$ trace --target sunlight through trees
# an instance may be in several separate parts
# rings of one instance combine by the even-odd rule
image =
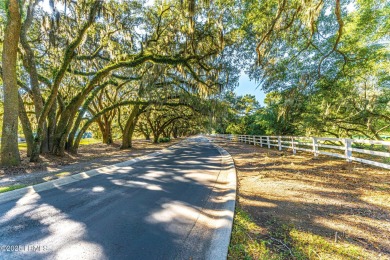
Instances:
[[[84,133],[91,131],[105,143],[109,144],[120,138],[122,149],[131,148],[134,135],[157,142],[161,139],[208,132],[254,134],[354,136],[381,139],[388,134],[390,125],[389,59],[390,1],[324,1],[320,0],[224,1],[140,1],[60,0],[54,1],[30,0],[17,7],[19,1],[5,1],[0,8],[0,49],[2,57],[1,103],[2,147],[2,165],[18,164],[17,135],[25,137],[31,162],[37,162],[41,153],[49,153],[62,156],[67,152],[76,153]],[[264,108],[252,96],[237,96],[233,93],[242,70],[258,81],[267,95]],[[20,27],[11,28],[20,19]],[[18,115],[19,125],[15,123]]]

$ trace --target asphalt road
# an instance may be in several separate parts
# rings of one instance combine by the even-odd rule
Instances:
[[[215,231],[232,222],[224,207],[227,201],[222,198],[232,190],[222,188],[224,183],[218,179],[224,169],[221,156],[217,149],[203,137],[196,137],[184,142],[154,158],[142,161],[127,167],[121,167],[113,174],[103,174],[52,189],[25,195],[21,198],[0,204],[0,259],[207,259],[211,256],[218,239],[215,235]]]

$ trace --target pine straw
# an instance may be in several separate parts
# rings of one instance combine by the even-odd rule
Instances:
[[[260,245],[265,246],[266,258],[259,257],[259,252],[252,254],[248,251],[240,256],[257,259],[390,259],[390,171],[357,163],[348,163],[343,160],[326,156],[315,157],[308,153],[299,153],[295,156],[289,151],[279,151],[240,143],[230,142],[220,139],[213,139],[216,143],[226,149],[233,157],[237,168],[239,184],[238,201],[238,209],[248,213],[251,220],[257,226],[254,239],[253,234],[247,233]],[[254,248],[248,244],[246,248]],[[233,256],[235,251],[230,251]]]

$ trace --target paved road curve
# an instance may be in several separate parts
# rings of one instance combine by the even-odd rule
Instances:
[[[227,195],[231,194],[232,190],[224,188],[224,180],[220,178],[226,168],[222,161],[222,157],[216,148],[203,137],[189,139],[151,159],[142,161],[127,167],[121,167],[113,174],[103,174],[56,188],[27,195],[0,205],[0,259],[191,259],[205,259],[215,257],[212,251],[219,247],[215,230],[225,229],[231,222],[231,217],[226,209]]]

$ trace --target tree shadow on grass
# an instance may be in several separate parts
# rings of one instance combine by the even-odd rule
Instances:
[[[240,144],[230,144],[226,148],[233,156],[238,167],[239,176],[241,180],[239,196],[240,206],[252,216],[254,222],[260,227],[269,231],[259,239],[288,251],[284,245],[274,241],[270,241],[270,237],[275,236],[278,232],[282,234],[278,239],[287,243],[294,249],[304,248],[308,249],[312,245],[302,237],[307,236],[313,241],[317,240],[324,244],[318,251],[325,254],[327,258],[337,257],[349,259],[359,258],[358,253],[369,253],[364,259],[385,259],[390,258],[390,243],[388,239],[390,232],[390,213],[383,203],[372,203],[363,198],[373,193],[389,191],[385,183],[390,183],[390,176],[382,170],[374,170],[368,166],[347,162],[329,157],[314,158],[310,155],[302,154],[295,156],[285,151],[280,151]],[[309,256],[306,249],[303,258],[321,258],[314,254]],[[348,250],[340,250],[340,247],[348,245]],[[289,227],[293,227],[280,231],[281,226]],[[333,242],[337,233],[337,243]],[[300,235],[301,244],[297,240]],[[286,258],[291,254],[287,251]],[[306,241],[304,246],[302,241]]]

